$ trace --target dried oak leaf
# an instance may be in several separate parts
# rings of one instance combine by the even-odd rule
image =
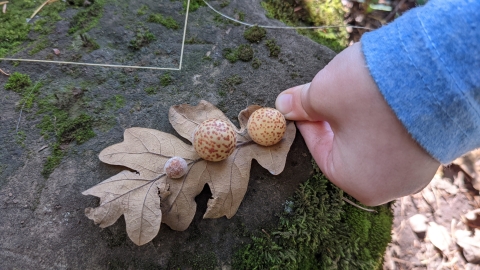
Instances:
[[[192,145],[185,143],[173,135],[152,129],[140,128],[130,128],[125,131],[123,142],[106,148],[99,155],[100,160],[108,164],[125,166],[136,172],[125,170],[114,176],[83,192],[82,194],[100,197],[100,205],[95,208],[86,208],[86,215],[102,228],[112,225],[122,214],[125,216],[127,232],[131,240],[138,245],[142,245],[152,240],[158,233],[161,222],[176,230],[181,231],[186,230],[193,219],[196,209],[195,197],[201,192],[205,184],[208,184],[212,193],[204,218],[218,218],[224,216],[231,218],[236,212],[247,190],[252,158],[271,173],[277,175],[283,171],[287,154],[297,132],[293,122],[288,123],[285,136],[278,144],[267,147],[255,144],[248,135],[246,128],[249,116],[260,107],[253,105],[239,113],[240,129],[236,128],[237,138],[237,145],[232,155],[220,162],[211,162],[199,158]],[[219,109],[205,101],[201,101],[197,106],[181,105],[171,107],[169,113],[170,122],[179,135],[192,142],[192,136],[196,127],[205,120],[215,118],[231,122]],[[188,163],[188,173],[179,179],[171,179],[166,176],[164,170],[164,163],[173,156],[183,157]]]
[[[429,222],[429,225],[427,231],[427,237],[433,245],[444,253],[446,253],[447,252],[452,241],[450,235],[448,231],[445,227],[434,222]]]

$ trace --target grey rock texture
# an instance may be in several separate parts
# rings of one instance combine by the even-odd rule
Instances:
[[[51,152],[54,139],[41,136],[38,126],[43,116],[37,113],[37,106],[21,112],[16,104],[21,99],[18,94],[3,88],[9,77],[0,76],[0,269],[189,269],[230,267],[234,251],[249,240],[248,234],[273,226],[284,207],[284,203],[294,192],[298,184],[306,180],[312,172],[309,153],[299,133],[289,153],[284,173],[274,176],[254,162],[247,193],[237,214],[230,220],[225,218],[206,220],[201,219],[209,196],[207,189],[197,197],[198,209],[193,222],[185,232],[177,232],[162,224],[159,234],[151,243],[138,247],[127,238],[123,216],[111,227],[101,229],[84,215],[84,208],[98,206],[98,198],[83,196],[81,192],[121,171],[123,168],[102,164],[97,157],[98,153],[107,146],[123,141],[123,130],[134,126],[151,128],[176,134],[167,120],[169,106],[184,103],[197,104],[202,98],[219,107],[235,124],[238,113],[250,104],[273,106],[278,93],[290,87],[308,82],[335,56],[332,51],[291,30],[267,30],[267,39],[275,39],[281,50],[278,58],[271,58],[264,41],[252,45],[255,55],[262,63],[258,69],[252,68],[252,61],[231,63],[222,56],[223,49],[236,47],[249,42],[242,37],[246,27],[222,21],[207,7],[202,7],[190,14],[186,36],[197,41],[185,44],[182,70],[168,72],[174,81],[166,87],[160,85],[160,78],[167,71],[49,64],[19,63],[18,67],[7,61],[0,62],[2,69],[28,74],[34,82],[43,81],[38,99],[55,94],[59,103],[65,102],[64,108],[71,116],[83,112],[95,118],[95,137],[80,145],[73,142],[65,146],[66,154],[60,164],[47,179],[41,175],[42,168]],[[182,27],[178,30],[164,30],[172,38],[159,39],[133,55],[125,45],[134,34],[122,25],[109,22],[116,14],[107,11],[99,24],[104,28],[93,28],[88,34],[96,39],[102,48],[91,52],[82,51],[81,60],[96,63],[117,58],[123,53],[127,58],[126,63],[142,63],[161,65],[178,64]],[[265,25],[282,26],[280,22],[266,18],[265,13],[258,0],[233,1],[220,11],[233,16],[238,11],[245,13],[245,21]],[[126,103],[119,108],[102,109],[116,95],[122,96]],[[67,94],[72,87],[84,88],[81,104]],[[232,75],[241,78],[241,83],[234,85],[224,84]],[[181,5],[180,2],[160,1],[160,5]],[[66,32],[65,22],[58,22],[58,31]],[[58,37],[57,46],[70,44]],[[171,16],[181,21],[183,15],[177,12]],[[149,87],[156,89],[154,95],[144,92]],[[24,133],[25,137],[19,141],[16,130]],[[108,40],[118,42],[119,46],[109,45]]]

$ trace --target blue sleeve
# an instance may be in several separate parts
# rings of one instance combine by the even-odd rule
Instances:
[[[366,34],[361,39],[363,51],[368,69],[386,101],[413,138],[433,157],[442,163],[447,164],[463,154],[480,146],[480,1],[472,0],[431,0],[425,6],[413,9],[386,26]]]

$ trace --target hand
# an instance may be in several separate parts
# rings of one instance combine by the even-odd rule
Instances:
[[[283,92],[277,97],[276,106],[288,119],[297,121],[297,126],[305,140],[306,144],[323,173],[336,185],[365,205],[379,205],[394,199],[420,191],[432,178],[440,163],[433,158],[413,140],[381,95],[366,66],[359,42],[341,52],[323,69],[315,77],[311,83],[294,87]],[[409,78],[390,78],[403,80]]]

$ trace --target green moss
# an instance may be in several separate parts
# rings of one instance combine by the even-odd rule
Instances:
[[[196,11],[199,8],[206,5],[203,0],[190,0],[190,4],[189,11],[190,12]],[[183,0],[183,10],[186,11],[187,5],[187,0]]]
[[[60,1],[48,5],[43,8],[39,14],[42,16],[42,19],[36,19],[38,23],[30,24],[25,19],[30,17],[38,6],[41,5],[42,1],[34,0],[18,0],[18,1],[9,2],[7,11],[4,15],[3,12],[0,17],[0,57],[4,57],[8,54],[12,54],[24,48],[20,45],[29,39],[28,35],[31,29],[35,29],[40,35],[36,34],[31,38],[37,40],[42,36],[51,33],[56,22],[62,18],[57,14],[65,8],[66,4]]]
[[[277,45],[275,40],[274,39],[270,39],[265,42],[265,44],[267,47],[269,51],[269,56],[272,57],[278,57],[280,53],[281,50],[279,46]]]
[[[60,142],[65,143],[69,143],[75,140],[79,145],[94,137],[95,135],[92,128],[93,124],[93,120],[92,117],[84,113],[72,119],[67,119],[66,121],[58,123],[58,137]]]
[[[233,75],[221,81],[220,82],[220,86],[218,92],[221,97],[226,96],[227,93],[231,93],[236,89],[235,86],[240,84],[243,82],[242,78],[238,75]]]
[[[46,179],[53,172],[55,168],[59,165],[65,154],[65,152],[60,148],[60,144],[59,143],[55,143],[52,148],[52,152],[51,152],[50,156],[47,157],[47,160],[44,165],[42,170],[42,174]]]
[[[156,93],[156,91],[155,87],[151,86],[147,87],[143,90],[147,93],[147,94],[152,95]]]
[[[227,59],[229,62],[234,63],[239,60],[246,61],[244,62],[251,61],[253,58],[254,52],[252,47],[248,44],[241,44],[243,45],[239,45],[237,48],[231,49],[233,48],[227,48],[223,49],[222,53],[225,59]]]
[[[173,82],[173,78],[171,77],[170,73],[166,72],[168,73],[163,74],[160,78],[160,85],[164,87],[168,86],[169,85]]]
[[[77,33],[82,34],[88,31],[97,25],[99,20],[103,16],[104,6],[106,0],[95,0],[90,6],[82,8],[72,19],[70,23],[70,28],[68,31],[69,34]]]
[[[43,39],[38,40],[34,43],[34,47],[27,53],[30,55],[34,55],[39,52],[48,47],[49,46],[49,42],[47,38],[43,38]]]
[[[240,21],[244,21],[245,19],[245,13],[240,11],[236,14],[238,14],[238,20]]]
[[[380,264],[387,245],[391,240],[390,235],[392,223],[392,213],[390,207],[386,205],[374,208],[378,213],[366,212],[343,202],[342,198],[343,192],[328,181],[318,170],[313,177],[300,186],[293,199],[285,203],[285,212],[281,217],[277,228],[265,233],[253,235],[252,242],[241,248],[235,253],[233,269],[377,269]]]
[[[238,58],[243,61],[246,62],[251,61],[253,58],[254,52],[252,47],[248,44],[242,44],[237,48],[238,54]]]
[[[5,89],[14,91],[20,94],[21,98],[18,103],[20,107],[21,105],[25,109],[30,109],[33,105],[33,104],[39,93],[39,89],[40,89],[43,83],[37,83],[33,86],[29,75],[15,72],[9,77],[9,79],[5,85]]]
[[[82,47],[87,49],[88,52],[99,49],[100,47],[98,43],[95,40],[85,33],[79,35],[82,41]]]
[[[172,29],[177,29],[179,28],[179,24],[171,17],[164,17],[163,15],[159,14],[152,14],[148,17],[147,21],[150,22],[161,24],[167,28]]]
[[[26,74],[22,74],[18,72],[15,72],[10,75],[8,80],[6,84],[5,85],[5,89],[14,91],[18,93],[20,93],[24,92],[27,88],[31,86],[32,83],[30,77]]]
[[[18,131],[15,135],[15,142],[23,147],[25,147],[25,143],[26,135],[25,131]]]
[[[223,8],[229,5],[230,3],[231,2],[227,0],[223,0],[220,4],[220,7]]]
[[[297,5],[296,0],[263,0],[262,5],[266,11],[268,17],[278,19],[291,26],[334,26],[343,25],[344,12],[341,1],[319,0],[303,1],[303,9],[299,12],[295,12],[294,9]],[[324,45],[337,52],[341,51],[346,47],[348,40],[348,35],[344,27],[333,28],[310,30],[306,29],[298,30],[299,33],[307,36],[317,42]]]
[[[31,26],[25,20],[34,10],[36,3],[28,1],[20,1],[17,3],[12,3],[8,5],[8,12],[0,16],[0,36],[0,57],[3,57],[9,52],[15,48],[28,38],[27,36]]]
[[[137,11],[137,15],[142,16],[140,15],[145,15],[148,10],[149,10],[148,6],[147,6],[143,4]]]
[[[55,142],[52,146],[52,151],[45,164],[42,171],[42,174],[46,179],[60,163],[64,156],[69,143],[74,142],[81,144],[96,136],[93,130],[94,119],[85,113],[81,113],[78,117],[70,117],[68,112],[60,109],[47,101],[39,105],[42,111],[48,109],[49,113],[43,117],[41,121],[37,126],[41,130],[41,134],[47,139],[51,136],[56,138]]]
[[[235,49],[230,48],[227,48],[223,49],[222,53],[225,59],[227,59],[229,62],[234,63],[237,61],[238,61],[238,51]]]
[[[252,62],[252,66],[254,69],[258,69],[261,65],[261,63],[262,63],[260,59],[256,58],[254,58]]]
[[[129,44],[129,48],[135,51],[138,50],[147,45],[156,39],[154,35],[144,26],[139,26],[136,31],[135,38],[131,40]]]
[[[253,27],[248,28],[244,31],[243,35],[245,39],[252,43],[259,43],[266,35],[266,30],[263,28],[257,26],[253,26]]]

